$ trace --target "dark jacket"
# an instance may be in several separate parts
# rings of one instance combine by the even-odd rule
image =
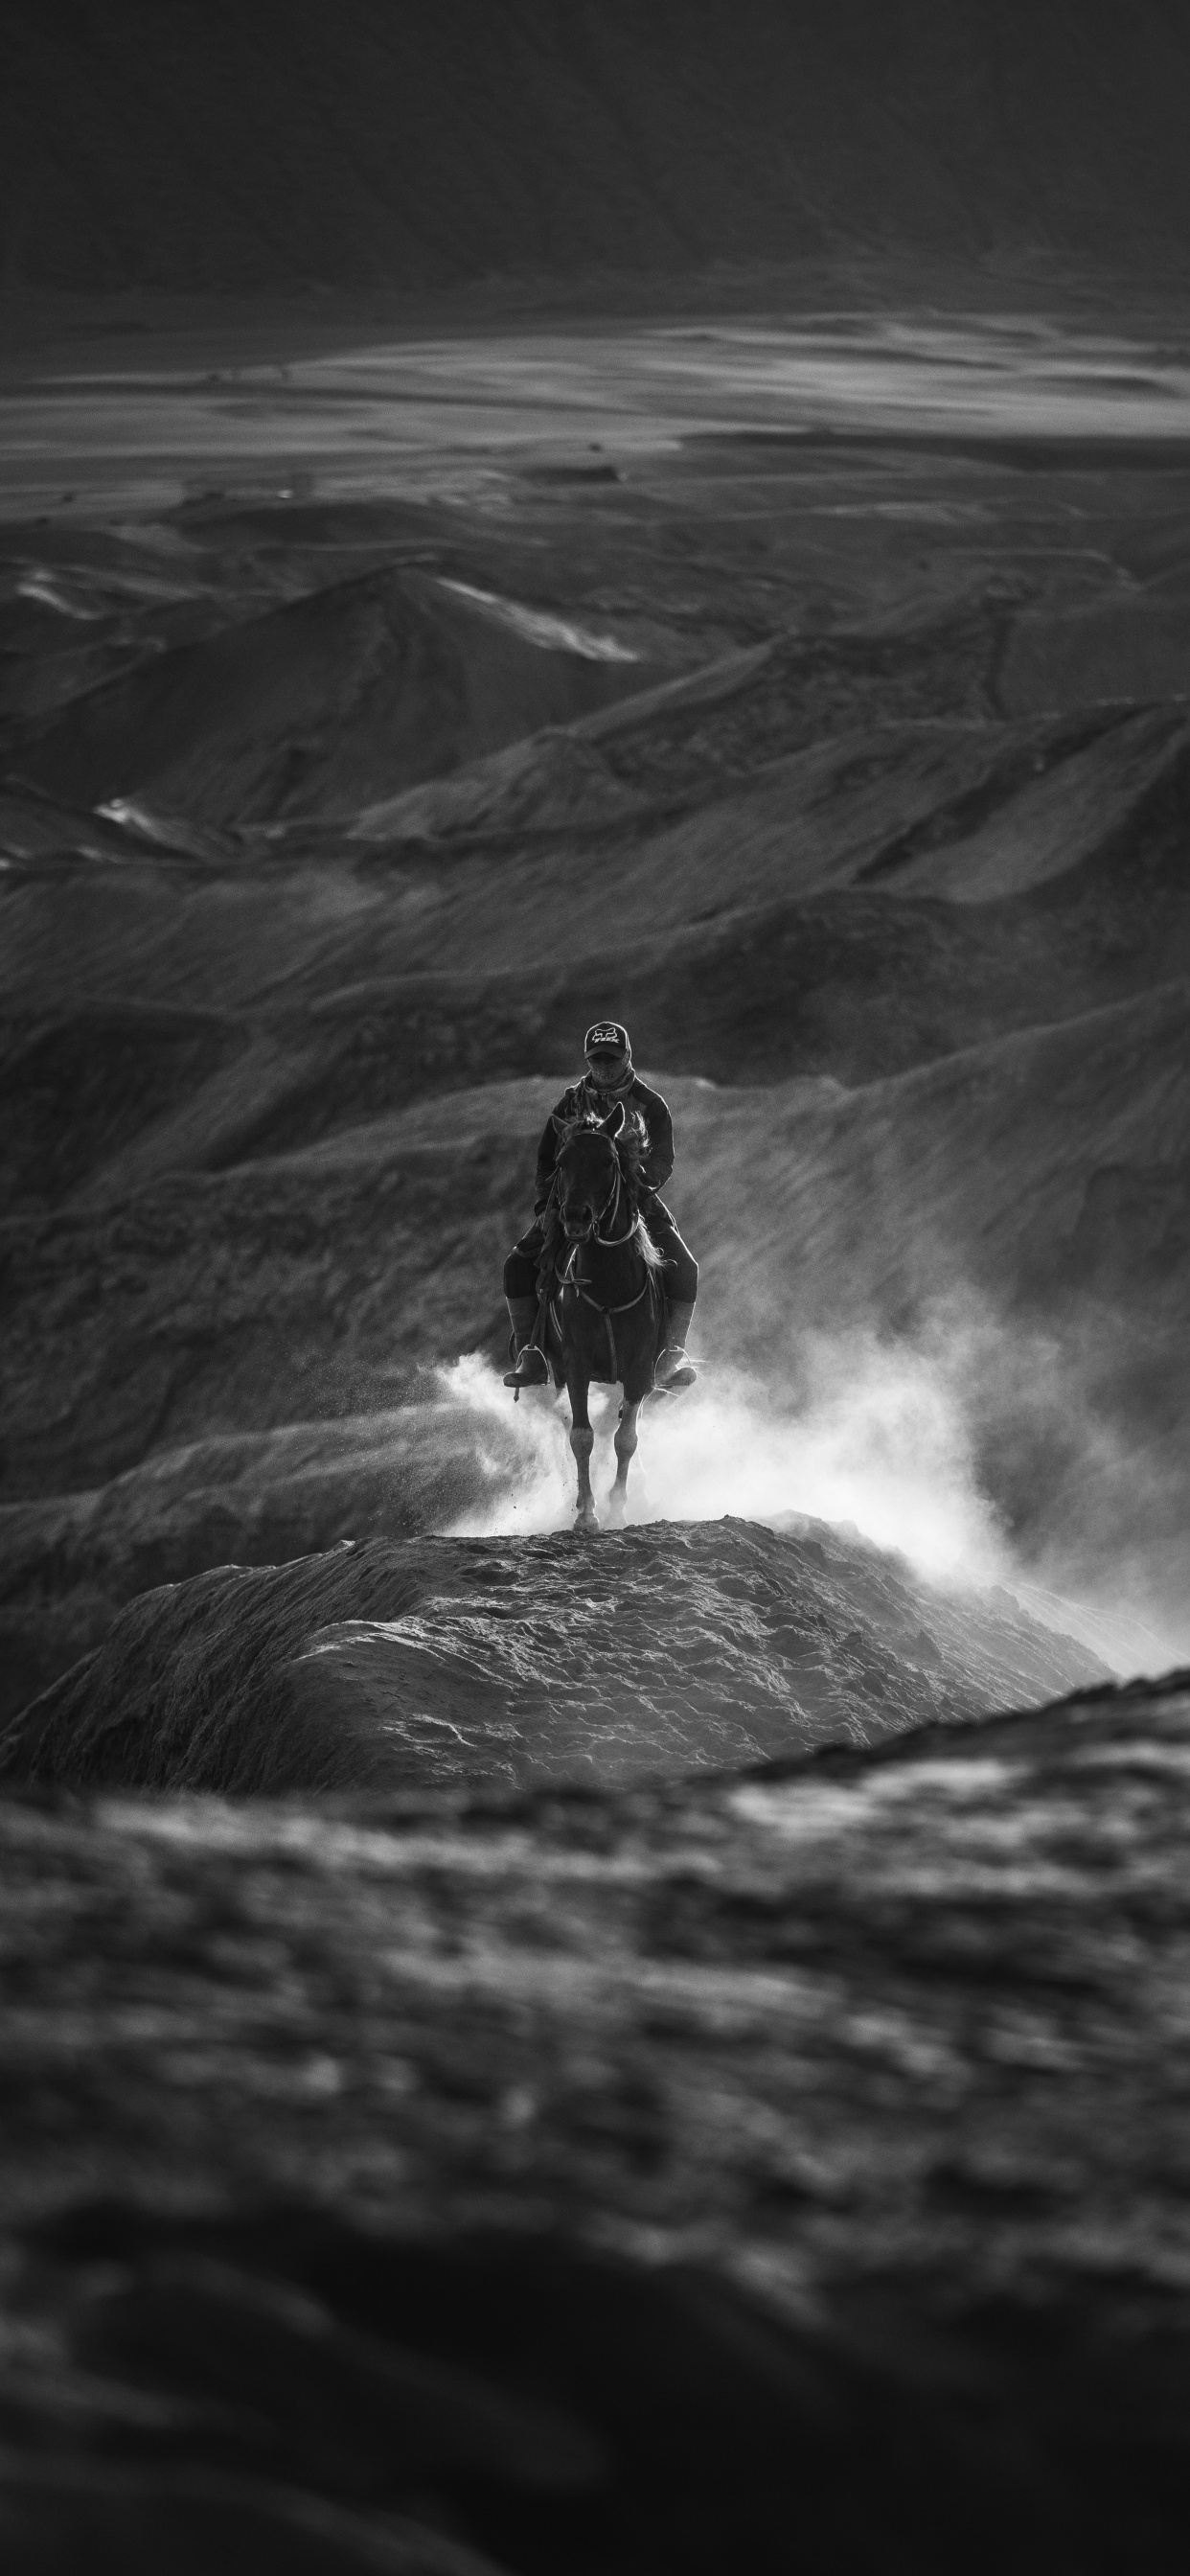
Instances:
[[[647,1191],[660,1191],[672,1172],[674,1161],[673,1125],[670,1112],[663,1098],[635,1075],[628,1090],[615,1094],[627,1111],[635,1111],[643,1121],[649,1138],[641,1175]],[[567,1122],[588,1110],[607,1115],[607,1104],[586,1076],[564,1092],[543,1132],[538,1151],[535,1190],[535,1213],[541,1213],[552,1186],[559,1139],[554,1120]]]

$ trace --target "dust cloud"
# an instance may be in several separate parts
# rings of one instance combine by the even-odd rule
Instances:
[[[1010,1561],[994,1507],[977,1488],[972,1441],[955,1382],[960,1356],[910,1344],[888,1345],[873,1335],[809,1340],[802,1353],[802,1385],[772,1387],[728,1362],[706,1367],[694,1391],[648,1403],[640,1416],[640,1443],[629,1482],[629,1520],[709,1520],[728,1514],[772,1523],[791,1513],[851,1526],[878,1546],[899,1551],[927,1580],[985,1584],[1003,1579]],[[544,1392],[521,1397],[515,1452],[510,1456],[507,1421],[511,1398],[487,1361],[474,1353],[438,1373],[444,1403],[472,1416],[481,1471],[492,1487],[490,1503],[455,1522],[452,1534],[485,1536],[565,1527],[574,1514],[574,1478],[567,1399]],[[616,1466],[611,1445],[619,1398],[592,1391],[596,1488],[604,1493]]]
[[[700,1362],[700,1383],[683,1396],[645,1404],[629,1484],[628,1521],[706,1521],[729,1515],[779,1526],[799,1517],[831,1523],[905,1559],[921,1579],[944,1590],[1009,1587],[1034,1616],[1087,1644],[1120,1674],[1160,1671],[1184,1654],[1188,1641],[1176,1617],[1139,1598],[1123,1559],[1088,1581],[1076,1549],[1053,1530],[1016,1537],[985,1469],[998,1429],[1012,1441],[1023,1387],[1030,1390],[1038,1429],[1061,1408],[1069,1424],[1076,1414],[1056,1344],[1048,1337],[1011,1332],[970,1297],[942,1301],[913,1337],[894,1338],[875,1330],[802,1336],[791,1368],[784,1353],[772,1383],[727,1360]],[[542,1389],[513,1402],[486,1356],[473,1352],[434,1373],[438,1405],[455,1441],[466,1423],[483,1496],[450,1524],[449,1535],[487,1538],[565,1529],[574,1517],[574,1477],[567,1398]],[[593,1478],[602,1522],[613,1475],[618,1393],[592,1388]],[[1077,1424],[1081,1453],[1101,1467],[1112,1434],[1084,1406]]]

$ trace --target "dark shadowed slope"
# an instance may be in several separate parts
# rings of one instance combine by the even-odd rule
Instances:
[[[5,747],[9,766],[44,790],[90,808],[119,797],[200,823],[282,822],[312,811],[327,819],[354,817],[361,803],[434,776],[552,723],[562,723],[648,682],[650,667],[630,645],[537,615],[535,634],[517,630],[518,608],[431,576],[389,571],[366,575],[148,659],[129,675],[108,681],[34,723],[12,726]]]
[[[1187,1691],[1183,1679],[697,1782],[483,1802],[438,1796],[326,1806],[116,1798],[0,1803],[5,2337],[0,2352],[5,2567],[27,2576],[97,2564],[100,2533],[119,2567],[479,2576],[471,2550],[511,2575],[716,2576],[801,2564],[839,2576],[953,2576],[957,2547],[972,2576],[1174,2576],[1185,2560],[1189,2217],[1186,2183]]]
[[[674,271],[904,247],[966,256],[1041,248],[1107,261],[1187,244],[1190,204],[1181,110],[1190,71],[1185,14],[1154,0],[1121,11],[1106,0],[1010,0],[994,11],[974,0],[815,0],[792,11],[775,0],[654,0],[646,11],[625,0],[446,0],[434,10],[382,0],[260,0],[248,11],[221,0],[45,12],[26,0],[4,0],[2,271],[10,285],[238,292],[312,285],[432,288],[495,274]]]
[[[617,1782],[802,1751],[818,1741],[872,1742],[936,1714],[967,1719],[1006,1699],[1034,1701],[1103,1670],[1085,1649],[1040,1627],[1005,1594],[937,1594],[917,1583],[904,1563],[812,1522],[788,1534],[729,1520],[690,1529],[659,1522],[592,1549],[571,1535],[536,1539],[380,1541],[256,1573],[234,1566],[140,1598],[117,1621],[105,1644],[13,1722],[0,1741],[0,1777],[6,1785],[139,1786],[260,1792]]]

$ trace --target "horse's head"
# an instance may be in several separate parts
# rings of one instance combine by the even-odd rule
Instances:
[[[623,1103],[616,1103],[608,1117],[602,1120],[592,1114],[580,1118],[562,1129],[555,1167],[559,1211],[564,1233],[571,1242],[588,1240],[611,1212],[621,1174],[617,1143],[626,1123]]]

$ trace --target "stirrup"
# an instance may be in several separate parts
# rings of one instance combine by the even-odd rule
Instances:
[[[679,1391],[697,1382],[697,1370],[689,1359],[683,1345],[666,1345],[658,1356],[654,1369],[654,1385],[662,1392]],[[675,1365],[667,1372],[663,1373],[665,1361],[672,1361]]]
[[[504,1375],[503,1384],[519,1393],[520,1389],[547,1385],[550,1381],[550,1369],[544,1352],[538,1344],[525,1344],[516,1355],[512,1369]]]

